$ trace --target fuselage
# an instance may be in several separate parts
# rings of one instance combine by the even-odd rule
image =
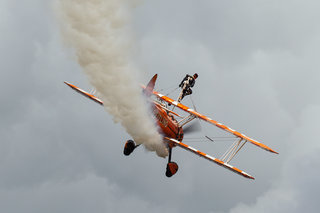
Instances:
[[[159,129],[159,133],[164,136],[166,137],[173,138],[179,141],[182,141],[183,137],[183,130],[180,126],[177,120],[176,120],[171,112],[162,107],[160,103],[154,102],[153,109],[153,113],[157,121],[158,126],[160,127]]]

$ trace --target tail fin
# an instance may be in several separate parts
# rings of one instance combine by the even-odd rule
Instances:
[[[155,83],[157,79],[157,74],[155,74],[151,80],[149,82],[143,91],[144,94],[148,97],[149,97],[153,94],[153,90],[155,86]]]

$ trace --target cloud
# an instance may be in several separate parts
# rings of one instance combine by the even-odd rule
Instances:
[[[122,155],[123,144],[130,137],[120,126],[112,122],[112,117],[100,107],[75,93],[64,85],[63,80],[72,81],[87,90],[91,88],[80,68],[62,46],[51,9],[51,1],[1,1],[0,14],[1,80],[0,163],[0,204],[2,211],[11,212],[81,212],[89,209],[93,212],[113,211],[184,212],[287,212],[314,212],[318,190],[319,146],[317,140],[317,122],[319,118],[319,100],[317,92],[319,88],[319,35],[317,1],[309,1],[302,4],[298,1],[201,1],[184,0],[170,1],[149,0],[136,9],[134,23],[138,47],[136,57],[143,70],[159,74],[157,88],[165,88],[177,85],[185,73],[199,72],[193,96],[199,111],[278,150],[281,155],[273,155],[248,144],[231,163],[255,176],[256,181],[249,181],[180,149],[174,149],[173,158],[179,165],[179,172],[171,180],[164,176],[166,161],[139,148],[128,159]],[[224,144],[189,143],[200,150],[219,157]],[[220,130],[206,125],[207,131],[210,135],[220,134]]]
[[[136,212],[137,209],[140,212],[178,212],[173,208],[169,208],[158,205],[153,205],[137,196],[132,195],[115,185],[109,183],[106,179],[98,177],[94,175],[88,175],[83,178],[70,182],[46,183],[33,188],[21,188],[10,190],[1,189],[0,192],[1,204],[2,208],[13,213],[22,211],[28,213],[49,212],[47,213],[62,212],[70,212],[70,209],[82,213],[93,211],[97,213],[112,212]]]
[[[316,140],[318,133],[317,123],[320,118],[320,105],[312,105],[304,109],[300,117],[300,123],[294,130],[290,136],[290,142],[288,145],[288,154],[282,166],[282,173],[278,180],[274,182],[273,187],[257,199],[255,203],[250,205],[244,204],[239,204],[230,211],[231,213],[246,212],[300,212],[304,211],[309,212],[316,212],[318,208],[316,195],[320,186],[317,179],[319,177],[320,173],[317,169],[320,165],[320,158],[318,154],[320,150],[320,146],[317,140]]]

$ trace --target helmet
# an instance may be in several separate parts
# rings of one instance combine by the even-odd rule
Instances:
[[[198,75],[196,72],[193,76],[195,80],[198,76]]]

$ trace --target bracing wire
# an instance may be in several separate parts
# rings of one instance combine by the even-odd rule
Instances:
[[[204,129],[201,122],[201,119],[198,118],[197,121],[198,119],[201,129],[202,133],[204,133],[205,141],[209,141],[214,142],[216,141],[211,138],[213,137],[209,137],[206,130],[205,131],[205,127]],[[198,111],[197,110],[196,107],[191,95],[190,94],[190,99],[192,103],[194,110]]]
[[[167,93],[166,92],[166,96],[176,91],[179,87],[173,86],[171,86],[166,88],[160,89],[159,88],[158,92],[163,92],[168,90],[172,90],[170,91]]]
[[[212,142],[212,140],[215,142],[231,142],[237,139],[236,137],[210,137],[213,139],[211,140],[205,137],[187,137],[189,138],[185,138],[182,140],[189,142],[189,143],[198,142]]]
[[[179,87],[176,87],[176,88],[166,94],[166,96],[167,96],[176,91]]]

